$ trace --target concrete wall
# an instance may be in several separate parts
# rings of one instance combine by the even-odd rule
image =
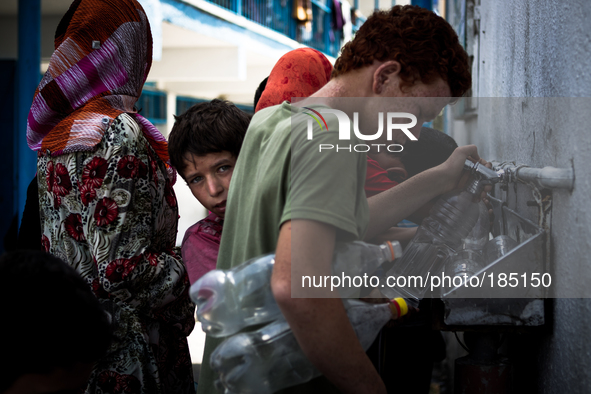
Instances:
[[[584,287],[591,283],[591,211],[588,204],[591,191],[591,172],[588,160],[591,156],[591,134],[588,129],[591,106],[591,65],[591,2],[584,0],[560,1],[525,0],[482,0],[479,9],[480,20],[475,36],[479,43],[477,74],[478,100],[477,116],[464,121],[450,120],[450,134],[463,142],[475,143],[486,160],[516,161],[535,167],[573,167],[576,179],[574,191],[555,190],[552,195],[550,267],[553,281],[560,296],[579,297]],[[591,305],[590,299],[572,299],[558,298],[548,303],[546,328],[532,337],[536,342],[525,345],[518,340],[509,341],[508,353],[516,355],[521,366],[532,380],[518,392],[555,393],[587,393],[591,384]],[[537,223],[538,215],[536,207],[527,206],[526,201],[533,200],[530,188],[524,185],[509,191],[509,204],[524,216]],[[512,97],[503,99],[486,99],[486,97]]]

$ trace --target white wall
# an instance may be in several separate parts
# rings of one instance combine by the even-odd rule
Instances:
[[[177,247],[181,245],[184,235],[187,229],[198,221],[207,216],[207,211],[193,195],[184,180],[179,176],[177,176],[177,181],[174,186],[174,190],[177,198],[180,218],[178,223],[177,242],[176,241]]]
[[[470,135],[468,140],[478,145],[481,155],[487,159],[514,160],[535,167],[553,166],[574,168],[576,178],[574,191],[557,190],[552,193],[551,246],[551,265],[553,281],[561,293],[577,297],[573,285],[577,283],[587,287],[591,280],[591,211],[588,204],[591,191],[591,173],[588,160],[591,156],[591,134],[588,130],[591,111],[591,87],[591,2],[584,0],[558,1],[526,0],[483,0],[480,9],[480,54],[478,83],[480,97],[514,97],[510,99],[479,99],[478,118],[464,124]],[[548,329],[539,345],[541,350],[538,357],[528,361],[537,365],[538,382],[531,382],[542,393],[587,393],[591,383],[591,300],[557,299],[549,309]],[[533,199],[527,186],[518,186],[513,192],[510,205],[518,207],[520,213],[537,222],[536,208],[526,206],[526,202]],[[541,97],[526,100],[518,97]]]

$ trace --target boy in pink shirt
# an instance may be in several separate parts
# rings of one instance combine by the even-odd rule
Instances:
[[[171,163],[186,182],[196,199],[209,211],[209,215],[192,226],[186,231],[182,244],[182,255],[191,285],[207,272],[216,268],[217,259],[226,207],[226,201],[231,177],[250,119],[248,115],[228,101],[215,99],[210,102],[197,103],[183,114],[177,117],[169,137],[168,149]]]

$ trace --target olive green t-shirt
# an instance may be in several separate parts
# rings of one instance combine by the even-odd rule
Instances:
[[[368,223],[369,211],[364,189],[366,166],[366,154],[354,152],[353,146],[360,142],[353,135],[351,140],[339,141],[339,123],[335,115],[329,114],[323,116],[326,123],[322,129],[313,121],[314,130],[312,139],[308,139],[308,114],[315,115],[312,111],[285,103],[261,110],[251,120],[231,181],[221,242],[217,264],[217,269],[229,269],[251,258],[275,251],[281,224],[292,219],[309,219],[332,225],[337,229],[337,240],[346,241],[362,238]],[[199,382],[199,393],[214,393],[213,383],[214,375],[209,368],[209,355],[221,341],[208,337]],[[315,392],[311,385],[318,387],[318,392],[325,392],[330,385],[325,379],[316,379],[298,391],[298,385],[288,392]],[[327,107],[312,105],[307,107],[318,111]]]

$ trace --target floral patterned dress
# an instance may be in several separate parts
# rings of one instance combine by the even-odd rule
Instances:
[[[191,364],[186,337],[194,327],[194,306],[188,297],[188,281],[186,271],[175,243],[178,216],[177,203],[173,190],[174,174],[155,153],[136,122],[130,115],[122,114],[113,121],[94,151],[71,153],[55,156],[40,152],[38,162],[39,196],[42,226],[42,244],[47,251],[69,263],[85,278],[111,317],[114,327],[114,339],[108,353],[93,370],[86,393],[194,393]]]

